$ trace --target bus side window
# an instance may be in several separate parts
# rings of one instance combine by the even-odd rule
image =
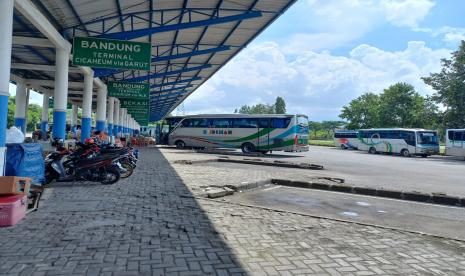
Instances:
[[[246,118],[236,118],[231,121],[233,122],[232,127],[237,128],[257,128],[257,121],[256,119]]]
[[[450,130],[449,132],[448,130],[448,135],[447,135],[449,140],[454,140],[454,131]]]
[[[182,127],[191,127],[191,120],[189,119],[185,119],[187,120],[183,120],[181,124]]]
[[[194,119],[193,122],[192,127],[199,128],[205,128],[209,127],[209,121],[206,119]]]
[[[464,141],[465,139],[464,139],[465,137],[463,137],[464,132],[462,131],[454,131],[454,133],[453,140],[456,141]]]
[[[272,128],[286,128],[288,125],[290,121],[290,119],[284,118],[275,118],[271,119]]]
[[[228,128],[232,126],[231,120],[227,119],[213,119],[212,122],[212,128]]]
[[[258,119],[259,121],[259,125],[258,123],[259,128],[269,128],[269,124],[270,120],[265,118],[260,118],[262,119]]]

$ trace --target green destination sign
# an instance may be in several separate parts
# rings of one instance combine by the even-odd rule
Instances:
[[[145,99],[121,99],[120,102],[121,107],[130,110],[146,110],[148,113],[149,107],[149,103],[148,99],[144,100]]]
[[[151,54],[151,44],[147,43],[118,40],[103,39],[84,37],[75,37],[73,40],[73,65],[101,68],[128,69],[141,70],[150,70]]]
[[[148,99],[144,100],[145,99],[120,99],[120,103],[122,108],[126,108],[131,115],[140,125],[144,126],[148,125],[149,110],[150,108]]]
[[[120,82],[108,81],[108,92],[110,97],[122,98],[139,99],[148,99],[149,97],[150,85],[147,83],[136,83],[124,82]]]

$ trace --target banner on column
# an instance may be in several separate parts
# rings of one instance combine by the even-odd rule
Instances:
[[[141,70],[150,71],[151,53],[151,43],[136,42],[121,40],[104,39],[85,37],[75,37],[73,40],[73,65],[101,68],[126,69]]]
[[[120,99],[124,98],[137,99],[143,99],[148,100],[150,91],[150,85],[147,83],[139,83],[119,82],[109,81],[107,86],[108,90],[108,96],[115,97]]]

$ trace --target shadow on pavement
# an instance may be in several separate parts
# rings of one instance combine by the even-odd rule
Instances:
[[[69,274],[97,274],[104,273],[116,275],[168,275],[175,274],[187,275],[246,274],[244,270],[232,251],[224,241],[223,236],[217,231],[207,215],[166,159],[157,148],[141,149],[141,157],[138,168],[132,176],[111,186],[99,185],[89,185],[52,187],[49,191],[50,195],[38,211],[30,214],[16,226],[0,229],[0,273],[28,275],[34,272]]]

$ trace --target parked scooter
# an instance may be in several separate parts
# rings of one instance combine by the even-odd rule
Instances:
[[[86,156],[90,156],[95,157],[104,154],[118,154],[122,157],[114,163],[120,168],[121,178],[126,178],[130,176],[133,172],[136,167],[137,159],[135,153],[138,154],[131,148],[120,148],[109,145],[98,145],[90,138],[89,142],[84,144],[78,144],[81,149],[77,153],[81,158]]]
[[[62,141],[56,141],[57,151],[50,154],[46,157],[45,164],[45,184],[50,184],[54,179],[58,182],[87,181],[100,182],[103,184],[113,184],[120,180],[121,175],[119,167],[114,163],[123,158],[118,154],[104,154],[94,157],[86,158],[75,153],[73,154],[62,146]],[[87,153],[90,154],[91,151]]]

